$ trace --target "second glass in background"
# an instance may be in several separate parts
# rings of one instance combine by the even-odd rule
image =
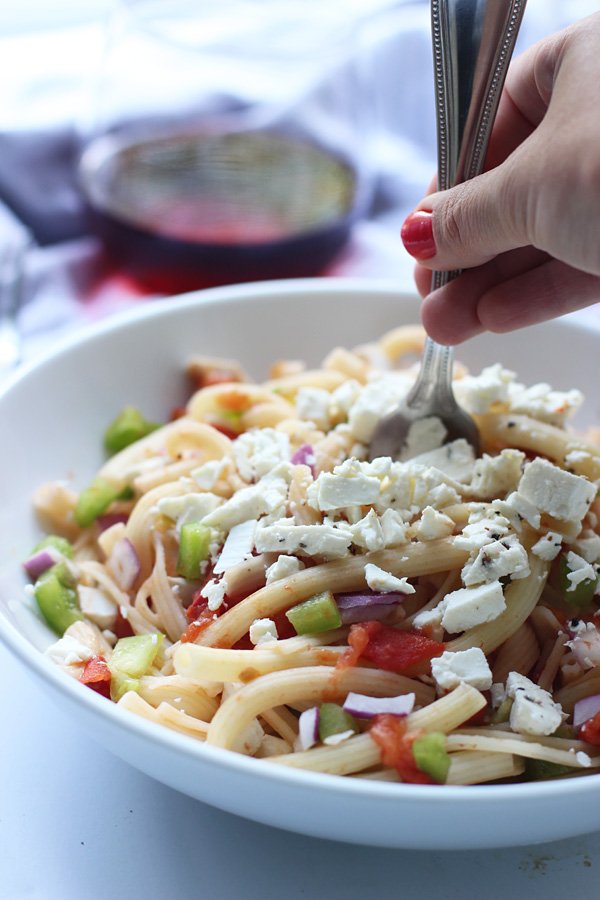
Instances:
[[[104,61],[86,125],[80,175],[92,222],[111,254],[148,289],[169,293],[206,285],[267,278],[308,276],[322,273],[346,244],[353,225],[366,209],[369,193],[365,139],[369,110],[356,64],[355,41],[356,20],[338,2],[255,0],[185,2],[181,0],[123,0],[111,24]]]

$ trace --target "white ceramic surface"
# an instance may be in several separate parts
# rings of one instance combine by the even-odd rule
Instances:
[[[70,679],[39,653],[53,637],[23,602],[24,578],[19,564],[39,534],[30,507],[31,490],[46,479],[69,478],[82,487],[101,463],[100,436],[105,425],[125,402],[140,406],[149,417],[162,417],[185,396],[181,363],[194,351],[239,358],[258,379],[264,376],[270,359],[303,358],[314,364],[335,344],[350,346],[376,337],[390,327],[418,320],[418,299],[397,293],[391,285],[370,282],[314,280],[223,288],[153,304],[105,322],[67,343],[8,382],[0,397],[0,465],[4,474],[0,488],[0,636],[40,685],[106,747],[144,772],[189,795],[251,819],[306,834],[378,846],[417,848],[477,848],[547,841],[600,828],[600,776],[549,783],[479,787],[423,787],[369,782],[293,771],[209,747],[125,713]],[[556,387],[580,386],[590,397],[579,424],[600,422],[595,356],[600,334],[563,320],[507,336],[484,336],[462,347],[459,355],[474,371],[498,359],[518,372],[524,382],[548,380]]]

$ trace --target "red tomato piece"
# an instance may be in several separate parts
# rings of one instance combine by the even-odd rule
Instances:
[[[403,631],[377,622],[367,622],[351,625],[348,641],[357,654],[356,660],[360,657],[387,671],[402,673],[414,666],[440,655],[445,651],[445,644],[433,640],[420,632]],[[365,632],[367,639],[365,644]]]
[[[111,629],[117,638],[133,636],[134,632],[132,627],[128,620],[122,615],[120,607],[115,622]]]
[[[419,736],[419,732],[408,733],[405,720],[396,716],[385,714],[375,716],[369,732],[371,736],[380,749],[382,762],[384,766],[395,768],[403,782],[417,784],[435,784],[434,780],[428,774],[421,771],[416,765],[412,749],[413,742]]]
[[[227,437],[231,440],[235,440],[239,437],[239,433],[231,429],[224,425],[219,423],[211,422],[210,424],[213,428]]]
[[[87,662],[81,674],[80,681],[103,696],[110,697],[111,672],[105,660],[102,656],[95,656]]]
[[[581,726],[579,733],[579,738],[594,746],[600,746],[600,712],[598,712]]]
[[[377,621],[366,621],[368,622],[358,623],[351,626],[348,636],[349,649],[341,655],[336,665],[338,669],[345,669],[355,665],[366,648],[372,636],[376,634],[383,626]]]

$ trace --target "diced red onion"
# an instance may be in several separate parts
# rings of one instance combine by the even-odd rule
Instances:
[[[124,590],[128,590],[132,587],[139,575],[141,570],[140,561],[134,546],[128,538],[121,538],[114,545],[107,563],[108,567],[111,571],[120,587]]]
[[[302,751],[307,750],[316,744],[319,738],[319,731],[320,711],[318,707],[313,707],[302,712],[299,718],[299,732],[297,742],[297,749]]]
[[[405,716],[411,713],[414,707],[415,699],[415,694],[411,693],[394,697],[381,698],[350,692],[343,705],[345,711],[357,718],[371,718],[380,714],[389,714],[397,716]]]
[[[37,580],[42,574],[54,565],[61,558],[61,554],[49,547],[46,547],[34,554],[23,562],[23,566],[32,580],[33,581]]]
[[[291,463],[297,465],[306,465],[310,467],[313,477],[315,474],[315,466],[316,460],[313,447],[308,444],[304,444],[295,452],[291,458]]]
[[[346,625],[369,620],[380,620],[390,613],[390,608],[405,599],[406,595],[398,592],[382,593],[344,593],[336,595],[336,601],[343,624]]]
[[[582,699],[575,703],[573,717],[573,723],[576,728],[580,727],[583,723],[594,717],[600,710],[600,694],[596,694]]]
[[[102,531],[104,531],[116,524],[120,524],[121,523],[126,524],[128,520],[128,515],[123,513],[114,513],[112,514],[105,514],[98,517],[96,521]]]

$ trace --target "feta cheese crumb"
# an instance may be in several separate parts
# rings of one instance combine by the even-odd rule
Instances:
[[[55,663],[59,665],[73,665],[82,664],[93,658],[95,654],[90,648],[72,636],[65,634],[62,638],[47,648],[44,655],[48,656]]]
[[[575,756],[576,760],[580,766],[585,767],[590,767],[592,763],[591,757],[583,751],[576,751]]]
[[[227,585],[224,578],[219,581],[212,579],[201,589],[201,596],[205,598],[208,602],[208,609],[215,612],[223,603],[227,589]]]
[[[590,669],[600,666],[600,633],[595,625],[591,622],[581,622],[575,627],[569,622],[569,628],[575,635],[571,641],[566,642],[566,646],[571,649],[579,665],[584,669]]]
[[[347,555],[352,542],[350,531],[329,523],[319,525],[296,525],[285,520],[279,521],[256,530],[255,545],[258,552],[276,552],[306,556],[322,556],[328,558],[338,558]]]
[[[466,587],[449,593],[444,600],[445,606],[441,624],[448,633],[459,633],[494,620],[503,612],[506,607],[502,586],[498,580],[487,584],[483,584],[476,587]]]
[[[365,576],[368,587],[372,590],[380,593],[399,592],[409,594],[415,593],[415,588],[408,582],[407,578],[399,578],[371,563],[365,564]]]
[[[472,446],[464,439],[458,439],[436,449],[420,454],[412,459],[413,463],[435,468],[460,484],[468,483],[472,479],[475,462],[475,456]]]
[[[164,497],[158,500],[157,505],[158,511],[162,514],[176,522],[176,530],[179,535],[184,524],[201,521],[219,507],[223,502],[221,497],[211,493],[197,493],[193,492],[174,497]]]
[[[408,525],[397,511],[391,509],[387,509],[380,518],[384,541],[384,547],[387,548],[399,546],[408,542],[408,538],[407,533],[408,529]]]
[[[354,736],[355,732],[351,729],[345,731],[336,733],[324,738],[323,743],[328,746],[336,746]]]
[[[587,580],[591,580],[596,581],[597,575],[595,568],[583,558],[571,551],[567,553],[566,561],[568,570],[566,577],[569,582],[569,586],[567,592],[575,590],[579,584]]]
[[[600,536],[590,529],[585,529],[572,544],[575,552],[589,563],[594,563],[600,561]]]
[[[114,624],[118,611],[118,607],[116,603],[101,590],[98,588],[78,584],[77,591],[81,611],[102,630],[109,628]]]
[[[476,647],[457,652],[445,651],[441,656],[433,658],[431,662],[432,674],[439,688],[446,690],[452,690],[460,684],[465,683],[483,691],[489,689],[492,685],[492,674],[486,657],[482,650]]]
[[[286,501],[288,492],[288,485],[283,477],[263,477],[257,484],[239,489],[234,495],[203,518],[203,523],[220,531],[227,532],[236,525],[251,519],[255,520],[266,514],[270,514],[283,507]]]
[[[379,518],[372,508],[367,515],[351,526],[352,540],[355,545],[366,549],[372,551],[383,549],[385,545],[384,532]]]
[[[561,549],[563,537],[557,532],[549,531],[538,540],[531,548],[533,554],[545,561],[551,561],[555,559]]]
[[[371,505],[378,500],[381,486],[380,478],[375,475],[366,474],[365,470],[370,464],[362,463],[354,459],[349,459],[334,469],[333,473],[322,472],[306,492],[309,505],[315,509],[322,511],[331,511],[354,506]]]
[[[270,643],[278,639],[278,634],[276,624],[271,618],[261,618],[253,621],[249,629],[249,637],[252,644],[256,646]]]
[[[508,677],[506,686],[507,696],[513,699],[509,721],[511,729],[518,733],[536,735],[551,735],[563,722],[563,712],[561,706],[553,700],[551,694],[543,689],[526,677],[516,672],[511,672]]]
[[[509,520],[499,514],[480,517],[476,514],[469,517],[469,521],[461,533],[454,538],[454,544],[457,548],[472,551],[476,551],[492,542],[500,540],[509,534]]]
[[[249,520],[233,526],[230,531],[225,542],[222,550],[214,567],[214,574],[221,574],[230,568],[242,562],[251,555],[254,544],[254,536],[257,525],[255,520]]]
[[[466,563],[462,570],[462,579],[464,584],[468,586],[495,581],[507,576],[516,579],[527,577],[530,572],[527,553],[519,541],[516,535],[509,535],[501,539],[487,544],[478,551],[477,556]]]
[[[511,385],[509,391],[509,407],[511,412],[528,415],[533,418],[559,427],[564,426],[565,420],[579,408],[584,400],[581,392],[577,390],[570,390],[566,392],[553,390],[547,383],[540,383],[528,387],[518,384]]]
[[[447,434],[447,430],[440,418],[433,416],[417,420],[410,425],[403,450],[400,459],[405,460],[436,450],[442,446]]]
[[[470,491],[476,498],[492,500],[515,490],[521,478],[522,465],[526,455],[518,450],[509,448],[503,450],[496,457],[485,454],[475,461],[472,479],[469,486]]]
[[[210,491],[231,466],[230,458],[226,456],[220,459],[208,461],[191,471],[191,477],[199,487],[205,490]]]
[[[296,394],[296,411],[299,418],[305,420],[313,422],[320,430],[327,431],[330,427],[331,423],[330,416],[330,406],[332,398],[330,393],[322,388],[310,387],[301,387]]]
[[[542,458],[537,458],[526,465],[517,491],[542,511],[562,521],[579,522],[583,519],[596,495],[596,486],[582,476],[577,476],[563,470]]]
[[[293,556],[284,555],[280,555],[276,561],[266,569],[266,584],[270,584],[278,580],[289,577],[301,571],[305,566],[300,560]]]
[[[264,428],[254,428],[240,435],[233,443],[234,458],[241,477],[247,481],[257,481],[271,472],[281,463],[289,462],[291,455],[289,436],[283,432],[268,427]]]
[[[421,515],[421,517],[413,528],[414,536],[419,540],[425,542],[443,538],[449,536],[453,531],[455,526],[453,520],[444,514],[439,512],[430,506],[426,506]]]
[[[478,376],[467,376],[454,382],[455,394],[460,404],[470,412],[481,414],[486,414],[495,403],[505,403],[508,399],[509,387],[516,377],[514,372],[505,369],[497,363],[491,366],[484,368]]]

